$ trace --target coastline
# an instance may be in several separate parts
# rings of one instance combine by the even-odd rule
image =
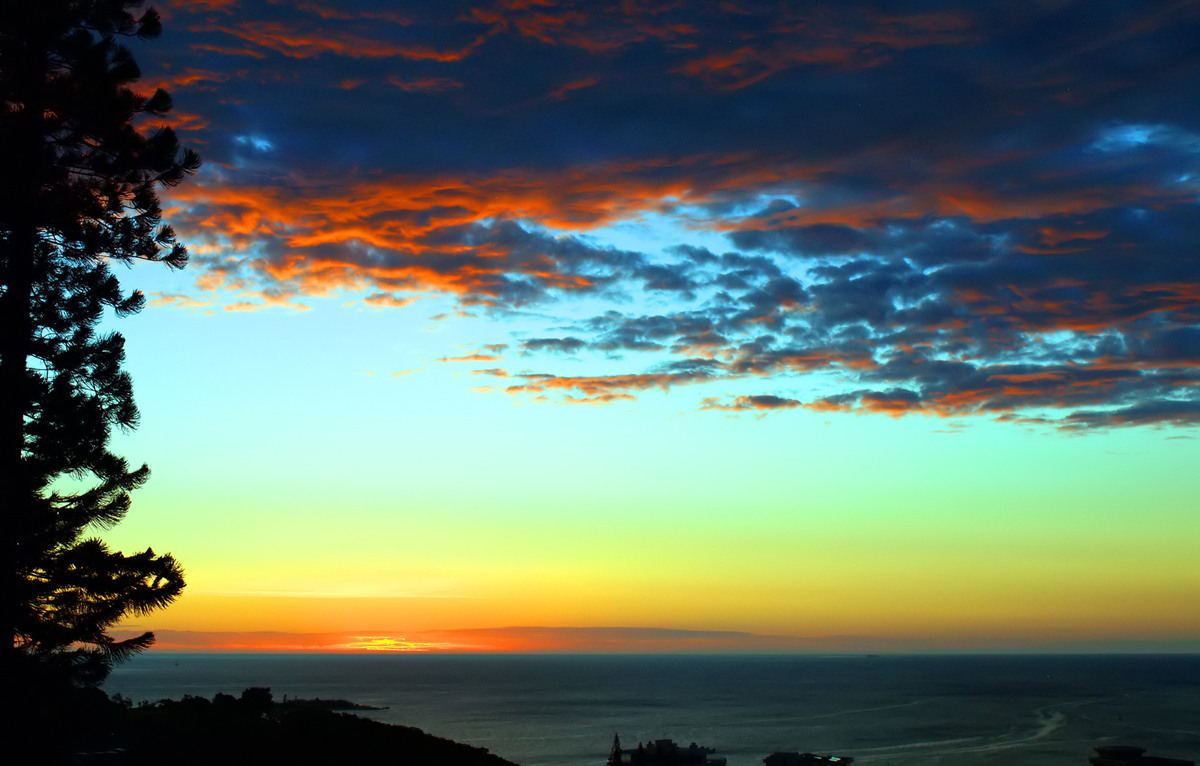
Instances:
[[[1026,766],[1083,765],[1096,744],[1134,742],[1164,756],[1189,758],[1200,752],[1200,735],[1194,720],[1194,700],[1200,693],[1200,656],[814,656],[580,655],[400,656],[159,656],[140,659],[114,673],[108,688],[149,699],[185,693],[209,696],[222,689],[269,684],[279,696],[340,698],[387,709],[360,713],[371,720],[418,727],[441,737],[482,747],[525,766],[596,766],[606,758],[615,732],[628,742],[663,739],[712,745],[734,766],[758,766],[772,750],[829,753],[855,757],[855,766],[988,766],[1009,757]]]

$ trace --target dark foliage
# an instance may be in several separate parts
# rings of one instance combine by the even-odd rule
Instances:
[[[172,557],[148,550],[129,556],[109,550],[94,532],[117,523],[129,507],[129,492],[147,480],[147,466],[133,467],[108,449],[112,428],[133,428],[138,420],[120,334],[96,332],[106,310],[121,316],[137,312],[145,302],[140,292],[124,294],[109,267],[113,262],[160,261],[176,269],[186,263],[186,251],[162,220],[155,187],[176,185],[200,165],[196,153],[182,150],[171,128],[153,126],[172,107],[169,95],[162,89],[147,97],[133,89],[141,72],[120,38],[155,37],[162,29],[156,12],[135,13],[141,0],[44,0],[6,5],[0,15],[0,165],[5,169],[0,191],[0,403],[0,505],[4,526],[3,669],[15,683],[45,696],[100,683],[112,665],[151,644],[152,633],[118,641],[106,631],[125,617],[145,614],[170,602],[183,588],[182,571]]]
[[[122,705],[120,700],[109,702],[101,717],[110,728],[106,738],[93,741],[90,753],[75,756],[78,763],[117,763],[133,766],[168,764],[179,766],[222,764],[232,766],[313,766],[329,764],[377,764],[391,766],[515,766],[510,762],[477,748],[439,738],[412,727],[389,725],[351,715],[321,709],[304,701],[275,704],[268,688],[246,689],[239,698],[219,693],[211,700],[192,696],[135,707]]]

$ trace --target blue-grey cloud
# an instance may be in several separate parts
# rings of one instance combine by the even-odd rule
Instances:
[[[1075,428],[1199,424],[1200,242],[1200,8],[1189,2],[930,3],[858,1],[822,9],[802,4],[627,2],[413,2],[394,12],[355,0],[275,2],[214,0],[166,5],[167,33],[147,56],[147,83],[174,89],[177,126],[209,161],[198,182],[173,192],[172,221],[215,253],[198,259],[211,289],[245,297],[246,306],[295,303],[308,294],[361,289],[373,305],[403,305],[430,291],[499,317],[535,308],[549,319],[545,331],[522,335],[524,370],[498,370],[521,381],[506,388],[518,396],[611,401],[688,383],[743,387],[700,406],[779,411],[798,408],[995,417]],[[680,242],[607,247],[598,228],[657,218],[674,223]],[[608,376],[564,376],[555,366],[563,354],[625,360],[628,371]],[[576,299],[604,304],[588,320],[555,308]],[[799,398],[792,384],[816,372],[825,391]]]

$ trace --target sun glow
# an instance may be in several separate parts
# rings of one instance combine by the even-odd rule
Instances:
[[[417,653],[435,651],[444,651],[454,648],[451,644],[413,641],[409,641],[402,637],[384,636],[358,636],[337,648],[349,651],[360,651],[376,653]]]

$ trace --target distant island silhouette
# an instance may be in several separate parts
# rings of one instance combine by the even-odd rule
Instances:
[[[373,706],[356,703],[342,699],[325,699],[319,698],[305,699],[297,698],[288,700],[285,694],[284,700],[279,705],[285,709],[305,708],[310,709],[319,709],[332,711],[369,710],[387,710],[386,706]]]

